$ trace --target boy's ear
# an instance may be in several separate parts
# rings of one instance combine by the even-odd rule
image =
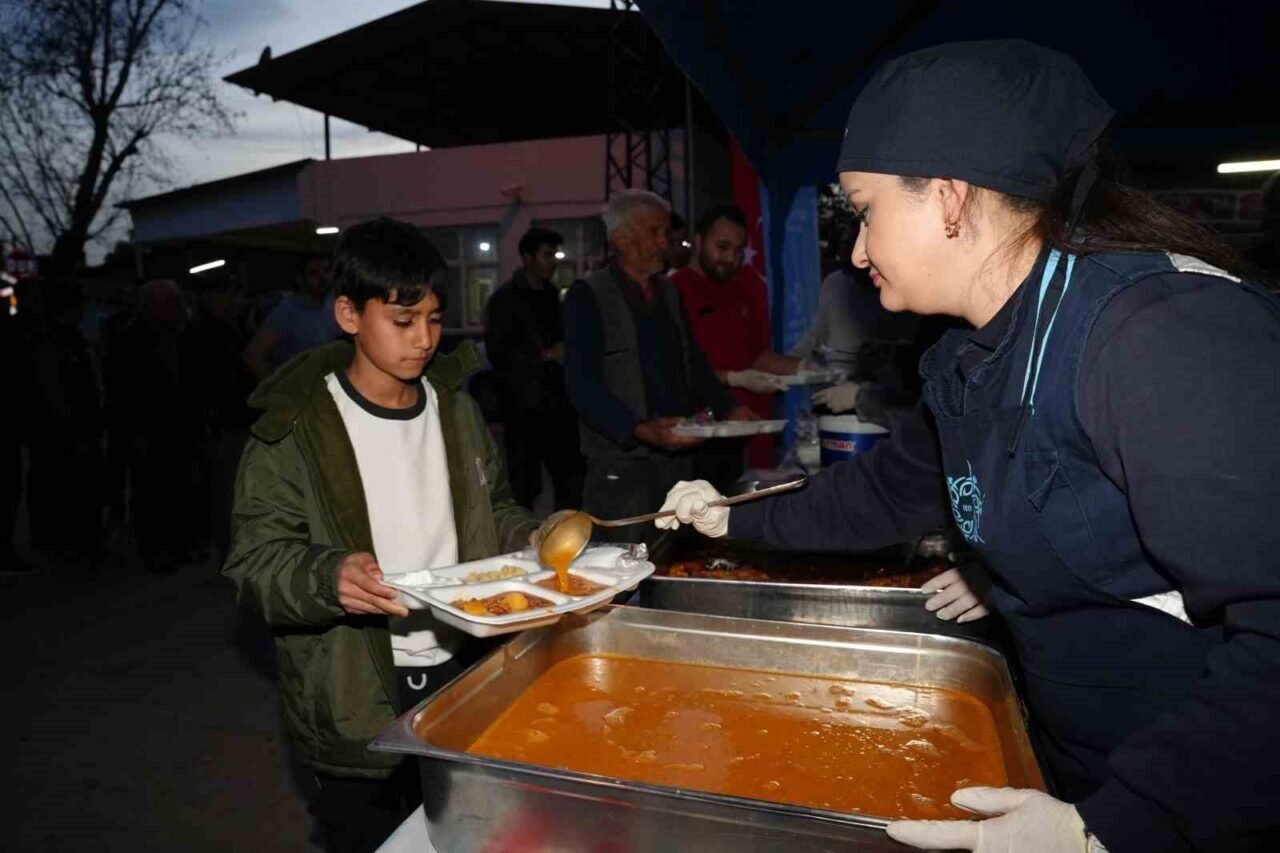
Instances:
[[[335,299],[334,305],[335,319],[342,330],[349,335],[358,335],[361,317],[360,311],[348,296],[340,296]]]

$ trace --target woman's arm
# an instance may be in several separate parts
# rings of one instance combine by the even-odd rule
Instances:
[[[728,536],[735,538],[758,539],[779,547],[839,551],[872,550],[909,540],[946,523],[950,516],[937,436],[923,403],[894,422],[890,435],[878,443],[873,450],[837,464],[814,476],[804,491],[734,507],[729,518]]]

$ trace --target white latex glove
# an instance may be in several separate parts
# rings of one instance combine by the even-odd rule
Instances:
[[[922,584],[921,591],[932,594],[925,604],[926,611],[934,612],[939,619],[946,621],[953,619],[961,623],[977,620],[988,615],[989,611],[958,569],[951,568]]]
[[[861,386],[851,381],[826,387],[813,393],[813,403],[824,405],[834,413],[840,413],[852,410],[856,405]]]
[[[746,369],[741,371],[729,371],[726,375],[727,382],[732,387],[741,388],[758,393],[771,393],[784,391],[786,387],[782,380],[778,375],[755,369]]]
[[[912,847],[928,850],[967,850],[976,853],[1009,853],[1014,850],[1035,853],[1086,853],[1089,845],[1084,824],[1075,807],[1038,791],[1025,789],[973,787],[959,790],[952,795],[951,802],[958,807],[990,818],[984,820],[908,821],[890,821],[886,831],[891,838]]]
[[[728,528],[729,507],[710,507],[709,503],[723,498],[711,484],[704,480],[679,482],[670,489],[661,510],[665,511],[674,510],[676,515],[657,519],[654,524],[661,529],[678,529],[682,523],[691,525],[704,536],[715,538],[726,536]]]

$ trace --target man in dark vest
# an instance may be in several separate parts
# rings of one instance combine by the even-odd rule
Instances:
[[[718,419],[756,420],[750,409],[740,406],[719,382],[687,326],[679,292],[663,275],[671,207],[659,196],[639,189],[614,194],[603,214],[613,256],[610,265],[573,285],[565,301],[565,354],[566,390],[579,415],[582,450],[587,462],[583,509],[602,518],[618,518],[657,510],[672,484],[692,474],[694,457],[690,449],[700,442],[671,432],[681,420],[709,411]],[[651,535],[650,530],[623,528],[612,532],[622,540]]]

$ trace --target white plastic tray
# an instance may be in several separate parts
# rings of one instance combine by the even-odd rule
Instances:
[[[554,623],[566,613],[584,613],[609,603],[617,594],[634,589],[655,570],[643,545],[617,546],[589,546],[570,567],[570,571],[606,588],[587,596],[569,596],[535,583],[555,576],[555,572],[542,569],[531,549],[449,567],[384,575],[383,583],[400,591],[399,601],[411,610],[430,609],[438,620],[474,636],[485,637],[521,631]],[[510,591],[517,591],[553,602],[552,606],[498,616],[470,614],[453,605],[463,599],[484,598]],[[497,571],[508,565],[521,569],[522,575],[500,580],[469,582],[465,578],[476,573]]]
[[[751,436],[761,434],[769,434],[781,432],[785,428],[787,420],[731,421],[724,421],[702,424],[681,424],[672,428],[672,433],[679,436],[703,438],[727,438]]]
[[[841,380],[844,372],[837,370],[818,370],[816,371],[803,371],[788,375],[782,375],[778,377],[785,386],[796,386],[834,383]]]

